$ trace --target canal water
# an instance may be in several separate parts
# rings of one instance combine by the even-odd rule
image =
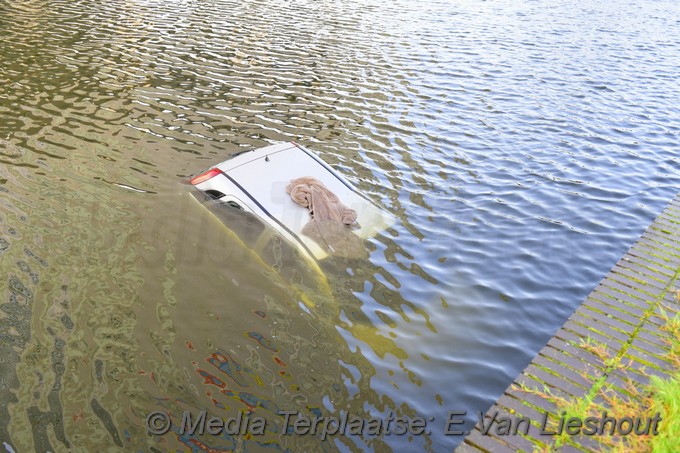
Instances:
[[[678,190],[680,7],[675,1],[405,1],[340,0],[164,1],[20,0],[0,2],[0,439],[5,451],[265,451],[450,451],[463,437],[444,434],[448,411],[467,411],[463,429],[472,428],[479,411],[485,411]],[[257,228],[235,212],[211,212],[194,201],[185,179],[239,151],[291,139],[310,147],[398,221],[366,244],[371,256],[363,261],[328,260],[320,276],[278,239],[256,254],[244,241]],[[327,437],[282,433],[282,411],[297,411],[305,417],[423,417],[428,427],[423,434],[346,433]],[[265,433],[191,435],[179,430],[184,412],[227,418],[242,412],[266,420]],[[169,415],[173,425],[165,436],[147,434],[145,418],[156,410]]]

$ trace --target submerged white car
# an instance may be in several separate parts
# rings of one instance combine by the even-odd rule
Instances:
[[[363,241],[395,223],[394,217],[380,208],[363,195],[348,181],[311,151],[293,142],[286,142],[235,154],[223,162],[190,179],[191,184],[202,192],[225,205],[242,210],[256,217],[299,250],[305,258],[315,264],[336,251],[342,257],[344,247],[363,247]],[[353,228],[346,228],[346,236],[343,241],[336,244],[322,244],[303,233],[303,229],[311,219],[309,210],[294,201],[285,188],[295,179],[308,177],[317,179],[346,206],[356,212],[357,218]],[[257,243],[264,243],[272,232],[265,230]]]

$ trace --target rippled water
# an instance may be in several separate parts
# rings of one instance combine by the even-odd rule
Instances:
[[[491,404],[678,189],[680,6],[670,1],[617,2],[405,1],[52,1],[0,1],[0,263],[3,274],[0,307],[0,439],[9,451],[101,451],[110,447],[158,451],[182,448],[326,450],[449,450],[462,440],[442,433],[448,410],[468,410],[467,427]],[[293,139],[309,146],[398,219],[397,225],[370,241],[370,263],[326,262],[326,280],[293,260],[285,244],[276,243],[263,260],[240,242],[250,227],[234,213],[220,213],[222,222],[194,202],[182,180],[240,150]],[[177,414],[204,409],[222,418],[250,409],[280,428],[277,410],[299,410],[309,414],[400,415],[434,417],[429,436],[335,437],[323,442],[313,436],[283,436],[271,431],[262,436],[147,436],[144,416],[155,409]]]

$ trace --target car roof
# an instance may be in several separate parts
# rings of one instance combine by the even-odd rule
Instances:
[[[352,231],[358,236],[365,239],[374,235],[394,222],[394,218],[379,208],[364,196],[350,183],[336,171],[312,152],[295,143],[290,142],[277,144],[239,154],[217,165],[223,176],[213,178],[196,186],[202,190],[215,190],[225,194],[224,200],[232,199],[260,217],[294,242],[314,258],[321,259],[327,255],[312,239],[302,234],[302,229],[311,220],[308,210],[294,202],[286,190],[286,186],[294,179],[302,177],[312,177],[319,180],[340,199],[343,204],[357,211],[357,220],[359,227]]]

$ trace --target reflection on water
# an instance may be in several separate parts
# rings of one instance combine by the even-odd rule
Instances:
[[[671,93],[677,93],[677,5],[667,1],[624,2],[613,7],[595,2],[448,2],[208,1],[23,1],[0,3],[0,265],[4,276],[0,304],[0,440],[13,451],[196,450],[382,451],[451,449],[462,439],[442,434],[447,411],[466,410],[469,428],[636,237],[678,187],[678,108]],[[253,246],[262,229],[235,212],[202,208],[182,180],[236,152],[281,140],[296,140],[312,147],[370,197],[399,218],[397,224],[368,242],[369,259],[328,258],[317,273],[276,235]],[[283,436],[281,409],[310,415],[431,416],[430,434],[418,436]],[[268,420],[263,435],[190,436],[174,432],[150,437],[143,426],[147,413],[162,409],[177,423],[184,410],[227,418],[242,412]]]

